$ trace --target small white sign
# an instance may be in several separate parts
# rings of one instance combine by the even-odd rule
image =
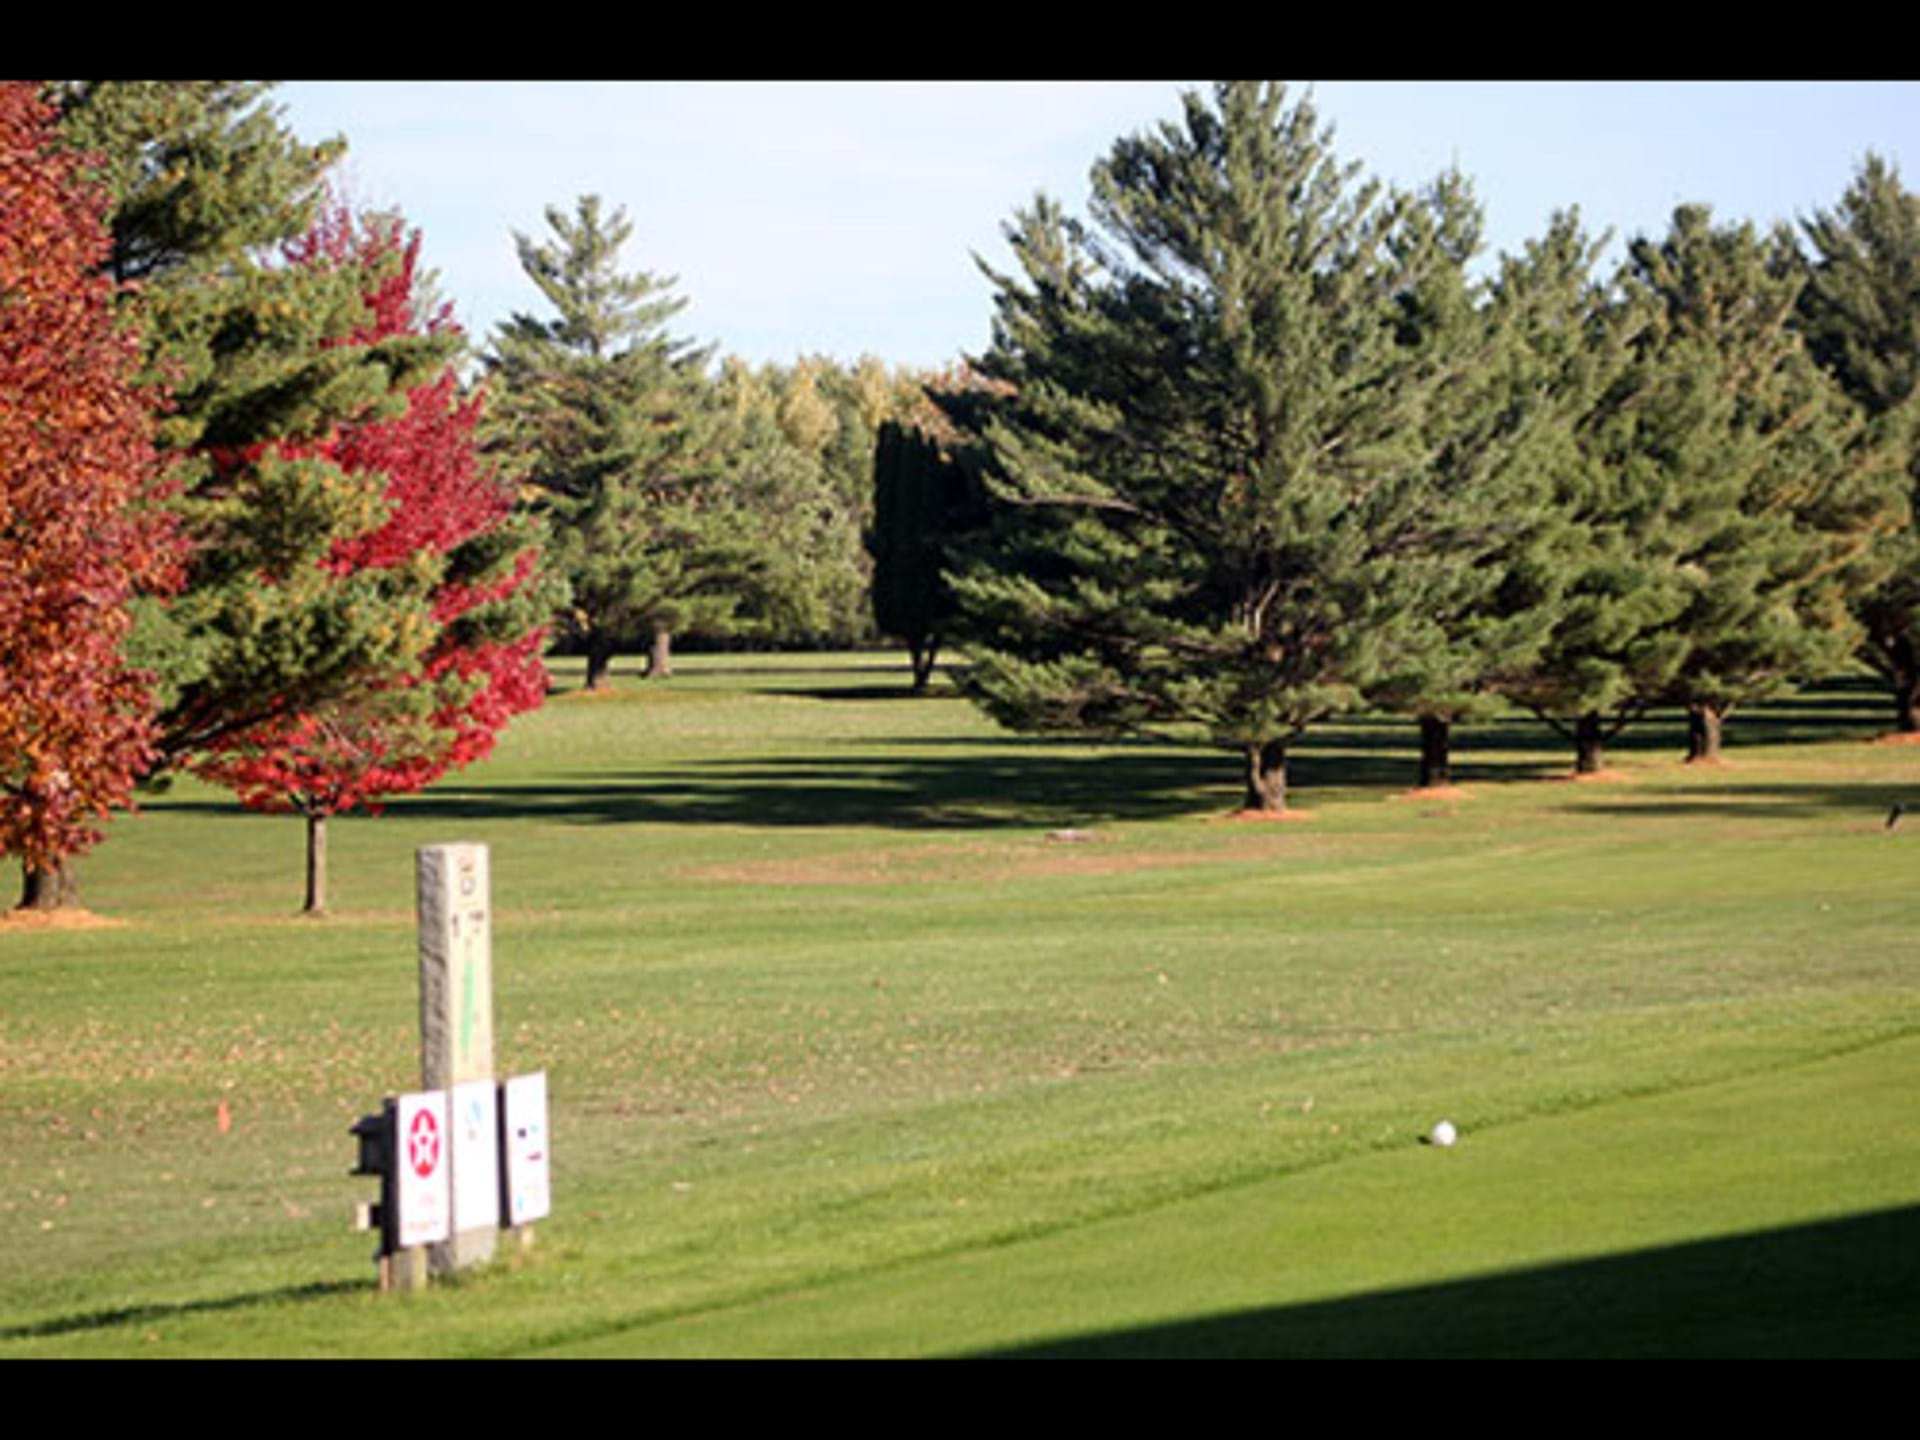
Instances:
[[[500,1222],[498,1091],[491,1079],[465,1082],[451,1088],[453,1146],[452,1155],[452,1226],[454,1233],[497,1228]]]
[[[450,1237],[451,1199],[447,1092],[436,1091],[399,1096],[396,1104],[397,1152],[395,1168],[398,1243],[403,1249],[443,1241]]]
[[[549,1137],[546,1076],[544,1071],[508,1079],[502,1086],[503,1139],[505,1162],[503,1170],[507,1224],[516,1228],[549,1215],[551,1202]]]

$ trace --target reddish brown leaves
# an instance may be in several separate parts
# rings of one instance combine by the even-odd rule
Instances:
[[[544,632],[532,624],[511,640],[462,641],[455,621],[530,584],[536,554],[531,549],[518,556],[507,573],[487,583],[443,579],[430,598],[433,633],[418,671],[398,677],[370,677],[319,711],[297,714],[232,737],[194,768],[233,790],[249,808],[328,815],[360,807],[377,812],[383,797],[417,791],[448,771],[484,757],[509,719],[545,698]],[[507,522],[512,491],[481,463],[475,441],[479,396],[461,396],[452,369],[408,392],[405,414],[338,428],[313,445],[276,447],[283,456],[318,456],[352,475],[384,475],[388,515],[378,527],[335,544],[321,568],[335,577],[402,569],[424,556],[444,556]],[[436,332],[452,326],[444,311],[424,319],[413,312],[414,278],[421,237],[405,235],[396,221],[360,220],[336,206],[288,254],[289,263],[355,265],[367,274],[369,323],[345,342],[365,345],[396,336]]]
[[[79,181],[76,158],[53,148],[52,112],[31,83],[0,84],[0,854],[19,855],[29,876],[49,875],[100,838],[97,821],[129,800],[135,778],[148,756],[149,677],[126,668],[121,651],[129,624],[125,603],[138,590],[163,591],[177,581],[178,545],[169,519],[151,504],[156,475],[147,401],[132,388],[137,338],[114,328],[111,283],[95,271],[108,254],[103,197]]]

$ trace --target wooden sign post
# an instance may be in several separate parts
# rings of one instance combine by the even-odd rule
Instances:
[[[494,1106],[494,1049],[491,975],[489,853],[483,844],[462,843],[424,847],[417,852],[417,882],[423,1090],[453,1092],[455,1113],[448,1115],[447,1135],[453,1208],[451,1238],[428,1247],[431,1272],[442,1275],[493,1257],[500,1220],[498,1193],[498,1123]]]

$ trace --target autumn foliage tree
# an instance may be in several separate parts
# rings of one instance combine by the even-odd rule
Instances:
[[[526,521],[513,517],[511,488],[480,460],[474,436],[482,401],[478,394],[463,394],[452,367],[406,392],[404,413],[340,426],[316,441],[271,446],[287,459],[321,456],[348,476],[375,478],[382,486],[381,512],[361,534],[335,542],[316,569],[333,584],[390,579],[381,624],[412,635],[400,650],[417,659],[404,670],[371,670],[323,704],[294,711],[227,737],[194,764],[199,774],[231,788],[250,809],[303,814],[308,828],[307,912],[325,910],[326,819],[359,807],[376,814],[387,797],[417,791],[449,771],[485,757],[509,719],[540,704],[546,690],[543,619],[553,603],[537,570],[538,544]],[[289,263],[304,266],[355,265],[368,274],[367,323],[341,343],[367,346],[397,335],[446,332],[454,328],[445,308],[418,314],[417,269],[420,239],[387,218],[357,219],[337,208],[287,251]]]
[[[99,820],[129,800],[134,782],[151,754],[149,677],[125,663],[126,600],[136,589],[163,590],[173,583],[175,547],[168,518],[149,504],[155,471],[148,405],[130,381],[138,363],[138,340],[113,324],[113,282],[96,271],[108,252],[104,196],[78,178],[78,157],[55,149],[51,110],[31,83],[0,84],[0,854],[19,855],[24,873],[23,908],[47,909],[58,905],[67,861],[100,839]]]

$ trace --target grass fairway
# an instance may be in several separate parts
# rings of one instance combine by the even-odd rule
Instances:
[[[81,873],[99,928],[0,931],[0,1355],[1916,1354],[1920,1160],[1915,828],[1887,828],[1889,805],[1920,801],[1920,748],[1863,744],[1882,724],[1879,697],[1842,683],[1734,719],[1727,767],[1680,767],[1678,724],[1655,716],[1610,753],[1618,784],[1551,784],[1570,758],[1547,731],[1517,720],[1460,736],[1461,800],[1402,800],[1416,753],[1410,727],[1371,718],[1314,733],[1296,754],[1294,799],[1314,818],[1285,826],[1220,821],[1239,794],[1231,758],[1154,746],[1099,747],[1007,737],[949,694],[913,700],[887,657],[691,657],[665,686],[619,677],[611,697],[564,692],[508,734],[496,758],[385,814],[334,822],[331,918],[299,920],[301,827],[187,782],[124,821]],[[374,1296],[347,1125],[417,1077],[411,852],[456,838],[493,846],[497,1043],[502,1070],[548,1069],[555,1116],[556,1211],[533,1254],[410,1299]],[[1442,1115],[1463,1131],[1451,1151],[1417,1143]]]

